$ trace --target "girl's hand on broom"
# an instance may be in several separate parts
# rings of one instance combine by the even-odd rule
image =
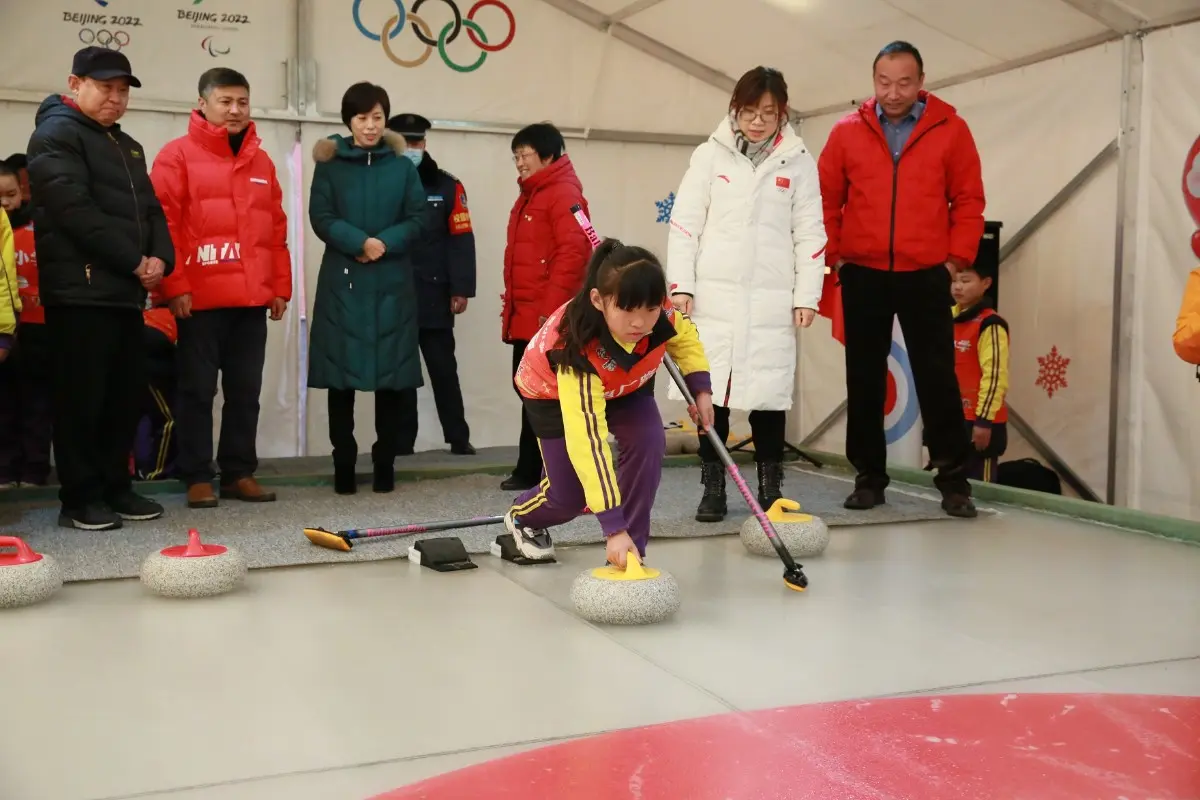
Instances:
[[[688,410],[693,423],[697,425],[698,429],[702,432],[713,425],[714,419],[714,412],[711,393],[704,392],[695,396],[695,406],[690,406]]]
[[[638,552],[635,544],[627,532],[623,531],[607,537],[606,550],[607,562],[616,567],[623,569],[627,567],[627,554],[631,552],[637,557]]]

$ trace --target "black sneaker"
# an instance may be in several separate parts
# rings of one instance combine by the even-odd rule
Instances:
[[[139,495],[132,491],[126,491],[112,498],[108,504],[109,508],[124,520],[137,521],[146,521],[156,519],[163,515],[164,509],[160,504]]]
[[[452,455],[468,456],[472,456],[478,453],[471,443],[468,441],[464,442],[454,443],[450,445],[450,451]]]
[[[524,557],[533,560],[546,560],[554,557],[554,549],[550,533],[543,529],[535,529],[527,528],[514,518],[510,509],[503,519],[507,532],[512,535],[515,546]]]
[[[108,507],[102,504],[90,504],[83,507],[74,509],[62,508],[58,520],[59,527],[63,527],[95,531],[112,530],[122,528],[122,518]]]

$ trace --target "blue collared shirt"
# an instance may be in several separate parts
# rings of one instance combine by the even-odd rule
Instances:
[[[876,104],[877,115],[894,159],[898,161],[903,148],[910,137],[925,109],[926,105],[924,101],[917,101],[912,108],[907,116],[894,123],[887,118],[881,105]]]

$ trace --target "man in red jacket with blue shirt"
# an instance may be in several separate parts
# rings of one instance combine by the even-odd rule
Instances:
[[[256,446],[260,394],[267,336],[266,318],[281,320],[292,294],[292,268],[287,242],[287,220],[274,164],[262,147],[250,117],[249,84],[243,75],[231,69],[215,68],[200,76],[198,108],[192,112],[187,135],[169,142],[155,158],[151,177],[166,216],[177,253],[177,268],[162,289],[178,322],[178,473],[187,486],[188,507],[205,509],[219,504],[213,489],[212,409],[220,372],[224,403],[217,456],[221,498],[265,503],[276,499],[253,478],[258,466]]]
[[[983,232],[985,199],[979,154],[967,124],[950,105],[923,90],[923,62],[918,50],[907,42],[894,42],[881,50],[874,63],[875,96],[834,126],[818,161],[827,237],[826,264],[836,272],[837,287],[829,280],[821,312],[837,304],[829,291],[841,291],[842,333],[844,337],[848,397],[846,455],[857,471],[855,489],[845,502],[847,509],[867,510],[882,503],[889,482],[884,421],[887,373],[894,319],[898,317],[910,360],[931,462],[939,470],[934,480],[943,497],[943,510],[955,517],[976,517],[966,473],[971,448],[956,380],[951,288],[952,274],[974,262]]]

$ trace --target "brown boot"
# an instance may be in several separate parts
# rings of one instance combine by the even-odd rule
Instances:
[[[225,499],[233,499],[248,502],[273,502],[277,499],[275,493],[264,490],[254,477],[244,477],[231,484],[222,484],[220,491],[220,496]]]
[[[187,504],[189,508],[197,509],[208,508],[213,508],[218,506],[218,500],[213,491],[212,485],[208,482],[200,482],[189,486],[187,490]]]

